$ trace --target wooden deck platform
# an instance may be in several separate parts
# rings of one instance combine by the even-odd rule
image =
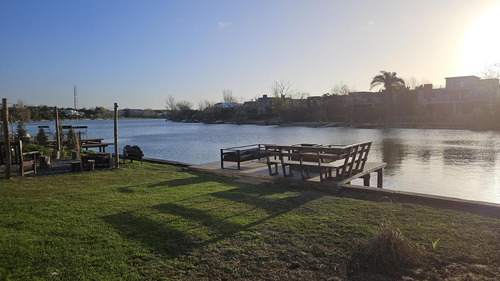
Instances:
[[[257,179],[266,182],[278,182],[296,185],[304,185],[304,184],[313,186],[334,189],[336,190],[340,188],[344,185],[350,184],[355,179],[363,178],[363,183],[365,187],[370,185],[370,174],[377,173],[377,187],[382,188],[383,186],[383,170],[387,163],[381,163],[367,162],[364,171],[340,182],[331,180],[321,182],[319,174],[310,173],[312,177],[305,181],[301,179],[300,171],[293,171],[293,176],[284,178],[282,174],[270,176],[268,171],[268,167],[265,160],[255,160],[241,163],[240,171],[236,169],[238,163],[234,163],[234,168],[230,164],[225,166],[226,169],[221,169],[219,161],[208,163],[190,166],[189,169],[198,171],[239,178],[248,178]]]

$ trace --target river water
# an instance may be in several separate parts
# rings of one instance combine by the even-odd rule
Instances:
[[[288,145],[300,143],[347,144],[365,141],[374,142],[368,158],[370,162],[387,162],[384,177],[384,188],[496,203],[500,203],[500,132],[479,132],[462,130],[410,129],[370,129],[289,127],[221,124],[215,125],[166,122],[161,119],[119,119],[119,152],[126,145],[139,145],[146,157],[179,161],[196,164],[219,161],[221,148],[250,144],[267,143]],[[113,142],[113,120],[86,120],[84,121],[62,121],[63,125],[88,126],[87,137],[103,137],[105,142]],[[53,122],[34,122],[25,124],[30,135],[37,135],[39,125],[50,125],[49,131],[55,131]],[[114,151],[111,145],[109,152]]]

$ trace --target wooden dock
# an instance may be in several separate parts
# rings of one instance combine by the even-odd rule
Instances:
[[[300,171],[293,171],[292,175],[288,177],[284,177],[280,174],[272,176],[269,175],[268,167],[265,160],[253,160],[241,164],[240,170],[237,169],[237,163],[226,165],[224,169],[222,169],[219,161],[208,163],[190,166],[189,169],[197,171],[239,178],[247,178],[259,180],[263,182],[277,182],[295,185],[308,185],[318,187],[327,188],[336,191],[344,185],[350,184],[353,180],[363,178],[363,187],[369,187],[371,175],[374,174],[377,176],[377,187],[382,188],[383,186],[383,170],[387,163],[381,163],[367,162],[365,168],[362,172],[341,181],[335,181],[331,180],[321,181],[319,174],[316,175],[312,173],[311,177],[304,181],[301,177]]]

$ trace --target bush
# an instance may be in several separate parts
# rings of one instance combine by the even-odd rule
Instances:
[[[76,134],[72,128],[70,128],[66,139],[66,147],[71,151],[77,151],[78,149],[78,142]]]
[[[39,128],[39,131],[35,139],[36,139],[36,141],[39,145],[46,146],[48,142],[48,138],[43,128]]]
[[[29,143],[25,144],[23,144],[23,152],[40,151],[44,154],[42,155],[50,156],[53,150],[53,149],[39,144]]]
[[[400,229],[396,228],[389,222],[383,222],[380,226],[379,232],[369,245],[366,252],[373,260],[374,265],[384,268],[388,268],[391,269],[395,267],[398,268],[406,266],[416,265],[420,260],[420,253],[415,245],[405,237],[403,235]]]
[[[23,142],[24,143],[29,143],[30,141],[29,136],[28,138],[27,132],[25,128],[24,122],[20,121],[17,124],[16,136],[16,140],[19,140]]]

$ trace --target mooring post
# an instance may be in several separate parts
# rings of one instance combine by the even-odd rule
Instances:
[[[366,174],[368,175],[363,176],[364,186],[370,186],[370,176],[371,178],[370,174]]]
[[[61,139],[59,127],[58,110],[57,106],[55,106],[54,109],[54,114],[56,133],[56,145],[57,151],[54,158],[59,159],[61,148]]]
[[[2,125],[3,131],[4,153],[5,157],[6,167],[5,173],[6,175],[6,179],[10,179],[11,178],[12,166],[12,159],[9,134],[8,107],[8,99],[3,97],[2,102],[3,106],[2,110],[3,116],[3,127]]]
[[[381,169],[377,170],[377,187],[379,188],[383,188],[383,176],[384,168],[379,168]]]
[[[117,103],[114,103],[114,141],[115,159],[115,168],[117,168],[119,167],[119,163],[118,144],[118,107]]]

